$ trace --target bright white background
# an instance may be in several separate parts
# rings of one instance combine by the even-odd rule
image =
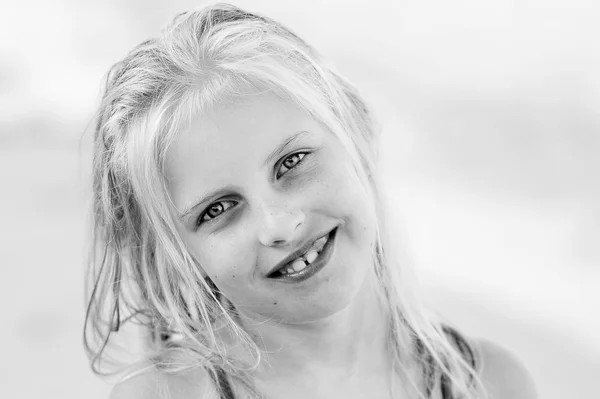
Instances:
[[[406,236],[400,243],[411,253],[432,305],[470,334],[489,338],[513,350],[533,373],[543,399],[597,398],[600,367],[600,154],[600,3],[590,0],[482,0],[254,1],[235,3],[284,22],[320,50],[357,85],[374,106],[385,129],[385,171],[394,210]],[[134,45],[156,32],[176,13],[203,3],[196,1],[73,1],[3,1],[0,5],[0,284],[2,359],[0,363],[0,397],[37,398],[106,398],[110,388],[90,373],[83,351],[80,337],[84,306],[82,284],[90,164],[90,122],[103,74]]]

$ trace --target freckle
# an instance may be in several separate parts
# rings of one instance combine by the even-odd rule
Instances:
[[[275,305],[277,305],[277,302],[272,303]]]
[[[234,275],[233,273],[232,278],[235,278],[235,274]]]

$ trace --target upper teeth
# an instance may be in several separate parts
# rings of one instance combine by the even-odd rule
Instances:
[[[309,250],[302,256],[293,261],[280,270],[281,274],[286,274],[300,271],[307,267],[307,265],[313,263],[318,256],[318,255],[322,250],[327,240],[328,236],[324,236],[315,241]]]

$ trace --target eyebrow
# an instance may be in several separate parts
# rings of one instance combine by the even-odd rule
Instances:
[[[198,198],[189,206],[179,213],[178,219],[182,222],[200,206],[211,199],[230,192],[234,190],[232,186],[225,186],[210,192]],[[309,134],[309,131],[299,131],[288,137],[276,148],[269,154],[263,163],[263,167],[271,163],[288,148]]]
[[[309,135],[309,131],[299,131],[290,136],[286,139],[276,148],[268,155],[263,164],[263,166],[266,166],[273,162],[279,155],[286,151],[286,149],[294,144],[298,141]]]

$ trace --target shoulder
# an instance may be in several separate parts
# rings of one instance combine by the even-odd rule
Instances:
[[[216,398],[214,390],[206,372],[197,370],[176,375],[167,374],[154,369],[131,377],[115,385],[112,390],[110,395],[110,399],[200,399]]]
[[[505,348],[486,339],[471,340],[478,353],[480,376],[481,380],[489,395],[490,399],[536,399],[538,398],[532,376],[521,361],[511,352]]]

